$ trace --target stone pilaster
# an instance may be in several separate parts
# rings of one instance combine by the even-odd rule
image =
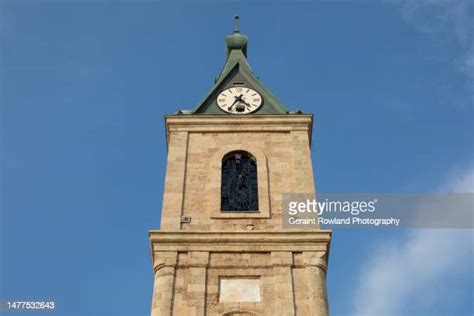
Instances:
[[[325,286],[326,256],[328,254],[331,231],[316,231],[216,231],[150,231],[150,238],[152,251],[154,255],[155,281],[152,316],[219,315],[235,312],[246,312],[272,316],[307,316],[328,315],[328,310]],[[219,291],[221,278],[260,279],[260,299],[256,301],[220,300]]]
[[[151,316],[156,316],[171,315],[174,289],[174,284],[175,272],[177,261],[177,252],[156,252],[154,255],[154,284]]]
[[[315,188],[313,176],[313,171],[311,157],[310,142],[308,132],[305,130],[293,130],[291,133],[291,140],[293,160],[292,167],[293,165],[293,177],[291,178],[292,186],[292,193],[315,193]]]
[[[310,307],[311,315],[318,316],[328,316],[329,314],[326,286],[326,268],[327,264],[325,252],[303,252],[303,262],[307,279],[310,298]]]
[[[209,252],[188,252],[189,274],[189,281],[187,289],[189,316],[204,316],[206,312],[206,294],[207,272],[209,261]]]
[[[163,208],[161,222],[161,230],[177,230],[181,228],[181,218],[184,200],[185,191],[186,165],[188,142],[188,132],[174,132],[169,135],[168,153],[166,173],[163,198]]]
[[[271,252],[271,263],[273,267],[274,293],[273,302],[274,300],[274,315],[289,316],[295,315],[295,306],[293,290],[293,281],[292,274],[293,256],[292,252]]]

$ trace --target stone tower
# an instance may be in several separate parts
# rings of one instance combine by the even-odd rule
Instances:
[[[289,193],[315,193],[311,156],[312,115],[289,111],[263,84],[255,75],[247,60],[247,37],[239,32],[236,18],[235,32],[226,37],[227,59],[211,90],[194,109],[180,111],[165,117],[168,155],[160,230],[153,230],[149,232],[154,272],[154,286],[151,316],[179,315],[328,315],[326,288],[326,272],[331,232],[316,228],[308,230],[289,230],[282,226],[282,195]]]

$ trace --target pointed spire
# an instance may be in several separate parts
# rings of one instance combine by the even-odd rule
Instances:
[[[227,85],[232,83],[229,82],[238,76],[238,81],[247,83],[249,87],[252,87],[261,94],[265,101],[264,105],[258,113],[265,114],[285,114],[289,113],[285,105],[274,96],[269,89],[265,87],[258,77],[254,73],[247,59],[247,36],[240,33],[238,22],[239,18],[236,14],[234,17],[234,31],[230,35],[226,36],[225,40],[227,48],[227,57],[223,68],[219,75],[215,78],[215,84],[209,92],[196,106],[191,112],[180,112],[177,114],[223,114],[216,104],[216,96]]]
[[[239,33],[239,29],[238,25],[239,17],[238,15],[234,15],[234,21],[235,25],[234,29],[234,33]]]

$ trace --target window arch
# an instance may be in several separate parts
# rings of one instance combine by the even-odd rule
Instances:
[[[257,163],[255,157],[246,151],[234,151],[225,155],[222,160],[221,177],[221,212],[238,211],[258,211],[258,192],[257,169]]]

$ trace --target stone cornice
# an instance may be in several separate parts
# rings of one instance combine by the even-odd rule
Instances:
[[[312,231],[276,231],[270,232],[248,231],[222,232],[204,232],[182,231],[163,231],[151,230],[149,234],[152,252],[208,251],[209,252],[259,252],[288,251],[292,252],[301,251],[320,252],[327,253],[330,247],[331,231],[326,230]]]
[[[191,116],[183,115],[175,115],[165,116],[165,121],[167,141],[169,142],[169,135],[171,131],[194,132],[258,132],[271,131],[276,132],[307,131],[310,139],[312,131],[313,115],[307,114],[300,114],[296,115],[195,115]]]
[[[181,242],[185,241],[196,242],[201,242],[210,241],[220,243],[226,243],[238,241],[249,242],[258,242],[262,243],[275,242],[314,242],[327,243],[331,238],[332,230],[296,230],[274,231],[212,231],[208,232],[198,231],[173,231],[149,230],[149,236],[151,241],[170,242]]]
[[[285,115],[283,114],[275,115],[265,114],[267,115],[257,114],[233,115],[212,115],[198,114],[196,115],[165,115],[165,121],[170,123],[183,122],[197,122],[202,121],[225,122],[250,121],[260,122],[263,121],[271,121],[290,122],[301,121],[312,122],[313,114],[289,114]]]

